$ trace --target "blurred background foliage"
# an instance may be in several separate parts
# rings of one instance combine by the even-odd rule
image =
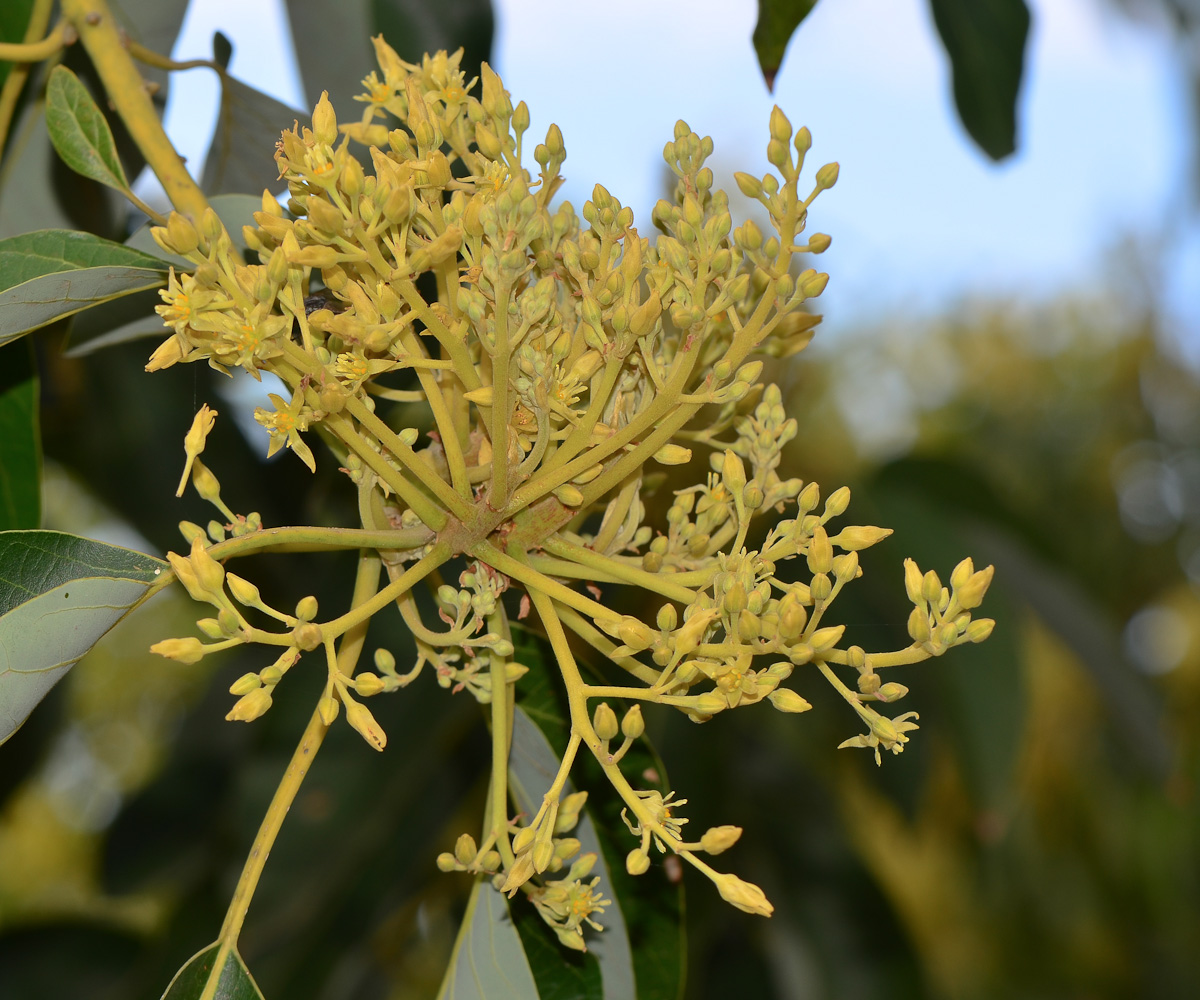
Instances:
[[[876,767],[868,754],[833,749],[858,726],[818,682],[803,692],[816,708],[802,718],[738,712],[697,728],[672,711],[647,711],[648,727],[697,828],[735,821],[746,828],[737,863],[778,905],[770,922],[736,913],[703,886],[687,896],[688,998],[1096,998],[1189,996],[1200,986],[1200,803],[1200,378],[1173,351],[1149,282],[1122,260],[1104,290],[1037,304],[975,300],[936,320],[895,320],[822,341],[774,372],[802,429],[784,462],[793,475],[854,489],[854,520],[897,528],[864,559],[865,576],[838,604],[862,646],[905,644],[904,608],[895,598],[905,556],[946,575],[963,552],[998,567],[987,610],[999,623],[990,642],[897,673],[923,726],[904,754]],[[253,668],[235,653],[186,668],[149,655],[151,641],[187,631],[196,612],[180,594],[164,594],[121,624],[49,697],[4,748],[0,780],[0,996],[26,1000],[152,996],[219,925],[247,845],[318,693],[319,678],[281,688],[274,711],[251,727],[224,724],[229,682]],[[485,730],[475,703],[423,683],[379,705],[392,746],[371,755],[345,726],[333,729],[276,844],[241,942],[266,996],[301,998],[432,997],[443,973],[469,884],[437,872],[432,861],[481,810]],[[75,358],[59,350],[72,334],[63,324],[37,336],[46,473],[43,524],[158,553],[178,546],[177,521],[209,517],[199,499],[173,500],[180,436],[201,401],[236,410],[224,378],[193,366],[144,375],[144,340]],[[289,460],[269,464],[228,419],[218,423],[209,449],[230,505],[274,523],[342,523],[353,516],[340,475],[325,462],[315,478]],[[49,169],[33,85],[6,155],[0,221],[6,232],[62,223],[124,237],[107,195]],[[449,20],[431,25],[426,4],[339,3],[347,38],[361,39],[391,17],[420,49],[468,39],[476,61],[488,51],[492,16],[486,4],[443,4]],[[263,558],[247,569],[274,605],[314,592],[324,607],[339,606],[351,561],[316,556]],[[302,65],[323,56],[335,73],[368,59],[332,58],[318,30],[332,3],[289,1]],[[406,636],[375,623],[369,641],[405,657]],[[223,109],[283,114],[240,98]],[[158,8],[177,32],[183,3]]]

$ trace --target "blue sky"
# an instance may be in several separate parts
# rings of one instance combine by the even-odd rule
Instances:
[[[1122,241],[1130,237],[1161,251],[1169,303],[1200,340],[1200,313],[1190,294],[1200,281],[1200,234],[1179,222],[1188,203],[1189,125],[1185,78],[1166,30],[1113,15],[1102,0],[1032,0],[1033,24],[1021,110],[1020,150],[1002,165],[991,164],[969,143],[953,114],[946,61],[934,33],[925,0],[821,0],[793,40],[771,96],[760,79],[749,39],[756,14],[755,0],[608,0],[603,7],[550,0],[498,0],[494,63],[515,98],[528,101],[534,135],[541,136],[552,120],[561,126],[568,150],[566,197],[580,207],[597,180],[632,208],[647,233],[650,209],[663,190],[661,150],[679,117],[715,140],[714,171],[732,189],[732,171],[765,172],[766,123],[772,104],[778,102],[796,126],[807,124],[815,137],[809,170],[831,159],[842,164],[838,187],[822,196],[810,214],[812,227],[834,237],[821,265],[833,275],[823,303],[829,332],[893,315],[936,312],[969,297],[1036,298],[1101,284]],[[202,0],[190,11],[175,57],[206,56],[213,30],[223,30],[236,44],[232,73],[292,104],[303,103],[280,3]],[[205,139],[196,135],[196,116],[213,117],[217,92],[210,73],[188,73],[173,88],[167,126],[191,160],[202,156]]]

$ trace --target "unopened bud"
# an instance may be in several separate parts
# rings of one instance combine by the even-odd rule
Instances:
[[[730,825],[726,825],[707,829],[701,840],[701,849],[711,855],[722,853],[732,847],[739,839],[743,831],[741,827]]]
[[[337,129],[335,113],[327,92],[323,91],[312,115],[312,125],[313,133],[318,142],[325,145],[333,145],[337,140]]]
[[[616,736],[619,730],[619,725],[614,710],[605,702],[601,702],[594,711],[593,720],[593,727],[599,739],[607,741]]]
[[[816,178],[816,186],[821,190],[832,188],[836,183],[839,173],[839,167],[838,163],[834,162],[823,166],[817,171]]]
[[[650,859],[648,853],[644,850],[640,848],[636,848],[628,853],[626,860],[626,869],[629,874],[633,876],[637,876],[645,873],[650,866]]]
[[[192,664],[197,662],[206,654],[206,646],[194,637],[187,637],[162,640],[151,647],[149,651],[184,664]]]
[[[767,696],[771,703],[777,710],[788,713],[801,713],[809,710],[813,707],[809,702],[790,689],[784,688],[777,688]]]
[[[271,707],[272,697],[269,688],[259,687],[240,698],[226,716],[226,721],[239,721],[250,722],[261,716]]]
[[[298,603],[295,610],[295,617],[302,622],[311,622],[316,618],[318,611],[318,603],[315,596],[310,595],[301,599]]]
[[[641,737],[646,729],[640,705],[634,705],[627,712],[621,722],[621,731],[626,738],[637,739]]]
[[[364,738],[364,740],[377,751],[382,751],[386,745],[387,738],[385,733],[368,709],[362,704],[352,700],[347,700],[345,704],[347,722]]]
[[[905,686],[896,682],[889,682],[880,686],[876,694],[879,701],[887,703],[896,701],[907,695],[909,689]]]
[[[960,587],[956,588],[956,596],[961,607],[968,610],[980,606],[994,576],[994,566],[988,566],[986,569],[972,573],[967,581]]]
[[[992,619],[978,619],[971,622],[967,627],[964,634],[964,638],[968,641],[975,643],[981,642],[987,639],[991,635],[996,622]]]
[[[464,833],[457,839],[454,851],[455,858],[462,866],[469,866],[475,859],[478,853],[478,849],[475,840],[470,834]]]

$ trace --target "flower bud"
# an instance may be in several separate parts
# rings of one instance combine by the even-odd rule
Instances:
[[[226,573],[226,582],[235,600],[244,606],[257,608],[263,605],[259,589],[252,583],[233,573]]]
[[[358,702],[349,699],[345,701],[346,717],[351,726],[361,735],[368,744],[378,751],[382,751],[386,745],[387,739],[386,735],[373,716],[365,706]]]
[[[627,739],[639,739],[645,731],[645,725],[640,705],[634,705],[627,712],[621,722],[621,732]]]
[[[723,696],[714,692],[707,692],[696,697],[693,706],[693,710],[704,715],[715,715],[728,707],[728,700]]]
[[[293,641],[298,648],[305,651],[311,651],[319,647],[323,641],[323,635],[321,627],[310,622],[303,622],[294,629],[292,635]]]
[[[977,607],[981,604],[993,578],[994,566],[989,565],[986,569],[972,573],[967,581],[960,587],[956,587],[956,596],[961,607],[968,610]]]
[[[554,842],[548,837],[536,840],[531,852],[534,871],[540,874],[548,868],[554,857]]]
[[[641,621],[631,616],[624,616],[617,626],[617,635],[625,645],[638,652],[647,648],[654,642],[656,636],[652,630]]]
[[[819,525],[814,528],[808,547],[807,561],[810,571],[814,574],[827,574],[832,568],[832,546],[825,529]]]
[[[887,703],[896,701],[907,695],[909,689],[905,686],[896,682],[889,682],[879,687],[876,696],[879,701]]]
[[[977,619],[969,624],[964,633],[964,639],[973,643],[982,642],[990,636],[995,626],[995,621],[992,619]]]
[[[691,449],[675,444],[666,444],[655,453],[653,459],[660,464],[668,466],[685,464],[691,461],[692,455]]]
[[[905,579],[905,587],[908,598],[914,605],[922,603],[923,599],[921,593],[922,581],[923,577],[915,561],[911,559],[905,559],[904,563]]]
[[[454,851],[454,855],[459,864],[464,866],[469,866],[475,859],[478,853],[478,849],[475,840],[470,834],[464,833],[457,839]]]
[[[922,599],[929,604],[936,606],[941,596],[942,586],[939,577],[935,571],[931,570],[924,575],[921,582],[920,595]]]
[[[815,233],[810,236],[808,247],[810,253],[817,254],[823,253],[828,249],[831,244],[831,238],[828,234],[820,233]]]
[[[250,722],[261,716],[271,707],[272,697],[269,688],[259,687],[241,697],[225,717],[227,721],[239,721]]]
[[[867,695],[876,694],[881,688],[881,679],[879,675],[873,671],[860,673],[858,678],[857,685],[860,692]]]
[[[650,866],[650,859],[648,853],[641,848],[636,848],[628,853],[626,860],[626,868],[628,873],[633,876],[637,876],[645,873]]]
[[[202,659],[206,652],[206,646],[194,637],[162,640],[151,647],[149,651],[184,664],[193,664]]]
[[[314,620],[318,612],[318,603],[315,596],[310,595],[301,599],[298,603],[295,610],[295,617],[302,622],[310,622]]]
[[[196,624],[199,629],[208,637],[214,639],[223,639],[229,637],[219,619],[210,617],[198,620]]]
[[[445,873],[453,872],[457,870],[457,862],[454,854],[447,852],[443,852],[437,856],[436,863],[439,870]]]
[[[774,907],[767,899],[761,888],[754,884],[742,880],[733,874],[717,874],[714,881],[722,898],[744,912],[768,917],[773,913]]]
[[[323,695],[318,703],[317,710],[323,724],[327,727],[331,726],[337,718],[340,708],[340,704],[338,700],[328,695]]]
[[[820,296],[828,283],[829,277],[827,273],[822,272],[814,274],[810,277],[800,282],[799,289],[802,295],[806,298],[814,298]]]
[[[669,632],[673,631],[677,627],[678,617],[677,610],[673,604],[668,603],[661,606],[657,613],[656,622],[659,628],[664,631]]]
[[[593,727],[599,739],[606,741],[616,736],[619,730],[618,720],[612,708],[605,702],[601,702],[594,711],[593,720]]]
[[[314,135],[318,142],[324,145],[333,145],[337,140],[337,129],[335,112],[329,99],[327,91],[323,91],[312,115],[312,128]]]
[[[892,534],[892,529],[888,529],[870,526],[861,526],[856,525],[843,528],[841,532],[832,539],[833,543],[847,551],[859,551],[872,546]]]
[[[777,688],[767,696],[774,708],[785,713],[801,713],[809,710],[813,707],[809,702],[790,689],[784,688]]]
[[[532,826],[527,826],[519,829],[513,839],[512,844],[512,848],[515,854],[520,854],[527,850],[533,842],[538,832],[538,827]]]
[[[365,671],[356,675],[353,680],[354,689],[360,696],[369,697],[377,694],[383,691],[385,687],[383,680],[377,675],[369,671]]]
[[[373,658],[376,668],[383,673],[391,675],[395,673],[395,659],[393,654],[385,648],[376,648]]]
[[[928,642],[931,636],[928,615],[921,606],[915,606],[910,614],[907,625],[909,634],[915,642],[922,643]]]
[[[717,826],[707,830],[701,839],[701,849],[711,855],[722,853],[732,847],[739,839],[743,831],[741,827],[730,825]]]
[[[832,592],[832,583],[829,576],[824,573],[816,573],[812,578],[810,585],[810,590],[813,600],[818,603],[828,600]]]
[[[834,162],[823,166],[817,171],[816,178],[816,185],[819,190],[825,190],[833,187],[836,183],[839,173],[839,167],[838,163]]]

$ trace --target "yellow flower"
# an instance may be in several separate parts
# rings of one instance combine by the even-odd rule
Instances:
[[[281,447],[288,446],[315,473],[315,460],[310,449],[300,437],[300,432],[307,430],[312,418],[312,410],[304,404],[302,390],[297,390],[289,404],[276,394],[269,394],[269,398],[276,405],[276,412],[272,413],[264,408],[256,408],[255,419],[271,433],[268,457],[273,456]]]

